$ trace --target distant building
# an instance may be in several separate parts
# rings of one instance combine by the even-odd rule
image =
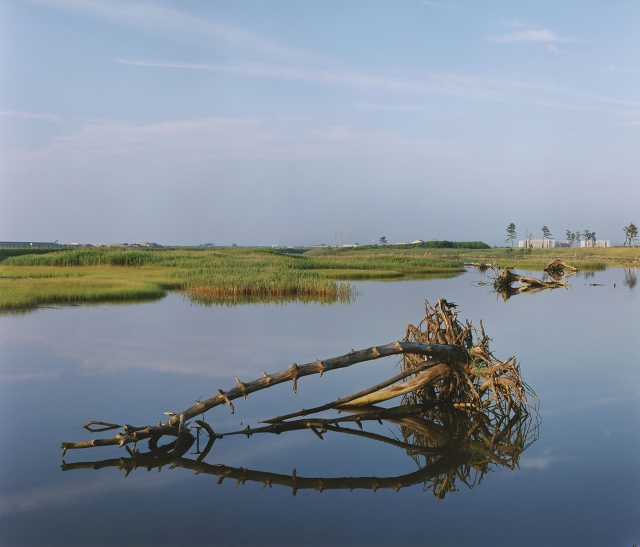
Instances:
[[[423,243],[424,241],[420,239],[417,239],[411,242],[412,244],[416,244]]]
[[[154,242],[142,242],[138,243],[131,244],[127,243],[109,243],[104,246],[111,248],[122,248],[126,249],[145,248],[161,248],[162,246]]]
[[[0,248],[60,248],[64,246],[57,243],[57,242],[0,242]]]
[[[528,241],[531,248],[566,248],[570,247],[569,241],[565,240],[543,239],[532,239]],[[519,248],[527,248],[527,241],[519,241]]]
[[[580,241],[580,248],[604,248],[611,247],[610,240],[596,240],[595,243],[592,240]]]

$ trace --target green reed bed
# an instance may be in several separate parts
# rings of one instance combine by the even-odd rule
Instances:
[[[77,267],[59,266],[26,266],[0,265],[0,310],[13,310],[32,307],[44,304],[72,302],[81,302],[85,303],[124,300],[144,300],[164,297],[167,290],[176,290],[183,288],[184,282],[171,275],[176,272],[166,267],[153,267],[125,268],[109,266],[81,266]]]
[[[339,280],[372,279],[391,279],[446,275],[463,271],[461,260],[418,255],[410,256],[394,254],[347,252],[301,255],[282,254],[274,250],[245,248],[194,250],[189,249],[133,250],[102,248],[90,248],[8,257],[0,265],[1,288],[0,295],[0,309],[14,309],[56,302],[92,302],[108,300],[156,298],[165,294],[167,290],[181,290],[197,302],[227,300],[236,301],[251,299],[268,302],[271,298],[322,301],[350,301],[355,288]]]
[[[269,297],[302,299],[311,298],[338,300],[348,298],[353,289],[347,284],[341,284],[300,266],[303,262],[297,257],[283,255],[271,250],[251,249],[233,249],[198,251],[184,250],[155,251],[111,249],[80,249],[65,252],[7,258],[0,266],[0,277],[4,277],[0,298],[0,309],[14,309],[46,303],[70,301],[85,302],[124,298],[154,298],[164,295],[167,290],[183,290],[192,297],[202,300],[214,298],[264,298]]]
[[[162,298],[167,292],[158,285],[130,281],[125,279],[119,280],[108,280],[97,278],[79,283],[77,278],[70,277],[56,278],[5,279],[0,280],[0,310],[10,310],[34,307],[44,304],[78,302],[97,302],[121,300],[141,300]]]

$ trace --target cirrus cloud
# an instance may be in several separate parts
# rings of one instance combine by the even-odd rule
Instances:
[[[549,29],[536,29],[530,28],[528,29],[498,36],[493,36],[489,37],[489,40],[495,42],[529,42],[552,43],[573,43],[579,41],[575,39],[559,36]]]

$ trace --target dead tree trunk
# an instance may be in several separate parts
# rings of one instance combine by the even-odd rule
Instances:
[[[457,320],[456,305],[441,298],[434,307],[426,303],[427,315],[417,327],[409,325],[404,340],[356,351],[337,357],[300,365],[293,363],[288,369],[272,374],[263,373],[263,377],[246,383],[236,377],[237,385],[226,391],[219,389],[218,394],[177,413],[165,413],[171,417],[164,423],[158,422],[157,426],[136,427],[126,424],[115,437],[81,442],[62,442],[63,451],[101,446],[134,444],[146,438],[153,448],[162,436],[168,435],[176,438],[176,451],[182,440],[194,439],[188,427],[190,420],[220,405],[228,404],[233,414],[234,410],[232,401],[257,391],[290,381],[296,394],[298,378],[340,369],[359,363],[393,355],[403,355],[403,369],[401,374],[365,390],[319,407],[268,420],[275,427],[283,427],[284,420],[335,407],[355,408],[369,405],[403,395],[407,403],[447,405],[465,409],[482,408],[509,420],[514,412],[528,413],[527,392],[534,395],[522,380],[515,357],[500,362],[489,350],[489,339],[480,323],[480,335],[469,321],[463,324]],[[116,424],[90,422],[84,426],[90,431],[102,431],[121,427]],[[207,423],[198,421],[215,439],[215,434]],[[104,425],[100,430],[91,430],[90,425]],[[287,427],[296,427],[300,424],[287,423]],[[253,434],[254,430],[244,430],[244,434]]]

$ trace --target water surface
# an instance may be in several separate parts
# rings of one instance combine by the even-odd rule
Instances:
[[[633,545],[640,542],[640,464],[640,396],[638,288],[624,283],[625,272],[613,269],[588,276],[573,276],[570,288],[512,297],[506,303],[486,288],[469,285],[483,276],[473,270],[455,279],[399,282],[357,282],[360,294],[351,305],[292,304],[225,307],[200,307],[175,294],[157,302],[127,306],[66,307],[0,317],[0,397],[3,465],[0,472],[0,539],[3,545],[207,545],[211,544],[402,545]],[[235,375],[247,381],[287,367],[401,339],[408,323],[417,323],[424,314],[424,298],[434,303],[440,296],[458,304],[461,318],[483,323],[499,357],[518,356],[524,378],[540,397],[540,438],[521,455],[517,469],[496,468],[471,489],[460,482],[457,490],[439,501],[419,484],[398,490],[298,490],[295,497],[288,487],[248,481],[243,485],[183,468],[125,472],[115,468],[62,471],[60,442],[93,438],[80,426],[90,419],[144,425],[164,418],[163,411],[182,411],[200,396],[207,397],[235,385]],[[274,436],[230,437],[217,441],[205,462],[290,476],[295,468],[298,477],[393,477],[417,471],[416,462],[402,449],[347,435],[326,434],[322,442],[309,430]],[[220,406],[207,414],[208,423],[221,432],[256,424],[259,420],[325,402],[369,386],[397,373],[396,359],[386,359],[299,380],[297,396],[287,384],[235,401],[235,414]],[[124,449],[107,447],[67,452],[66,463],[126,457]],[[369,431],[391,435],[387,422],[384,426],[366,426]]]

